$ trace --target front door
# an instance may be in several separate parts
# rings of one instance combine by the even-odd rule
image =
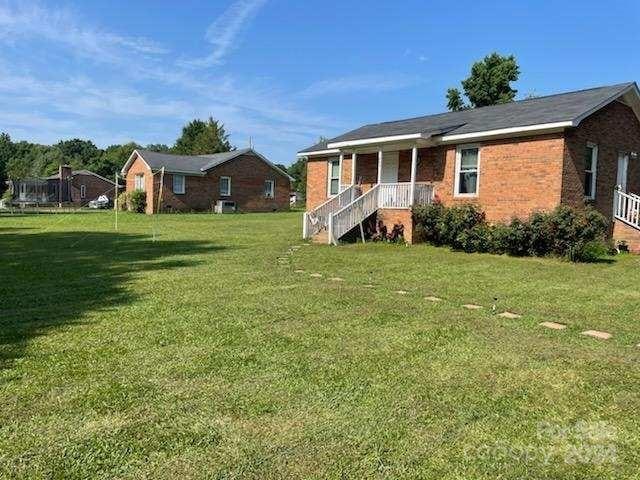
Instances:
[[[381,183],[398,183],[398,174],[399,156],[398,152],[385,152],[383,155],[382,169],[381,176]]]
[[[628,170],[629,154],[620,153],[618,157],[617,183],[617,184],[623,192],[627,192],[627,176]]]

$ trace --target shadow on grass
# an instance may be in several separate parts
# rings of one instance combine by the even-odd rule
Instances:
[[[148,236],[99,232],[67,232],[21,233],[19,228],[12,232],[0,234],[0,369],[9,368],[13,361],[23,356],[29,340],[57,327],[78,323],[82,314],[113,308],[134,302],[137,296],[125,287],[133,276],[143,272],[182,268],[197,264],[190,256],[223,249],[210,243],[191,241],[153,241]]]

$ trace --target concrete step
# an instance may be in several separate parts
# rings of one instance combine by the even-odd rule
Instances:
[[[315,235],[311,238],[312,243],[321,244],[327,244],[328,242],[328,232],[327,230],[323,230]]]

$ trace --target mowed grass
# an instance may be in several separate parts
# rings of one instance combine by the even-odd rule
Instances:
[[[299,246],[300,214],[121,216],[118,233],[113,229],[113,212],[0,217],[0,476],[20,478],[408,478],[476,479],[563,478],[637,478],[640,452],[640,257],[618,256],[613,263],[577,265],[557,260],[470,255],[424,245],[409,247],[394,245]],[[604,341],[579,335],[585,329],[607,330],[614,338]],[[538,326],[543,321],[566,323],[566,330],[554,331]],[[495,314],[506,310],[523,315],[518,319],[504,319]],[[477,312],[460,308],[469,302],[485,306]],[[425,300],[430,294],[442,298],[439,303]]]

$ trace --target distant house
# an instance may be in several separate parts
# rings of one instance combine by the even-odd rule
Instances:
[[[192,156],[167,154],[138,149],[134,151],[122,169],[122,174],[126,179],[126,191],[142,190],[146,192],[146,212],[150,214],[160,211],[216,211],[265,212],[289,209],[290,188],[292,178],[262,155],[250,148],[215,154]]]
[[[9,188],[13,195],[12,203],[25,205],[30,204],[65,204],[83,206],[103,195],[113,201],[115,193],[115,182],[88,170],[73,170],[69,165],[61,165],[57,174],[42,178],[29,178],[8,181]]]
[[[586,204],[592,205],[614,222],[613,238],[627,241],[635,251],[640,249],[640,92],[636,84],[632,82],[524,100],[505,104],[367,125],[300,151],[297,156],[307,158],[307,212],[304,217],[303,236],[329,243],[336,243],[365,219],[374,215],[385,224],[404,223],[406,240],[412,241],[412,206],[431,202],[436,195],[446,206],[473,202],[484,211],[489,221],[508,221],[514,217],[526,218],[536,211],[549,211],[562,204],[580,208]]]

